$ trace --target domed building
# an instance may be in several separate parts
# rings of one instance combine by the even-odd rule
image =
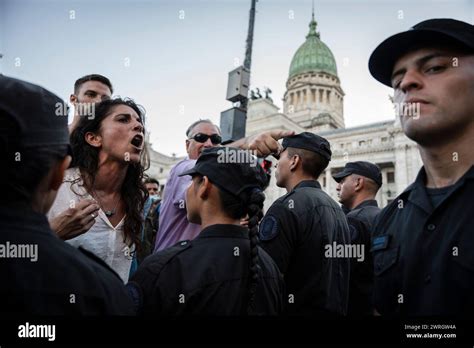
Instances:
[[[330,49],[322,40],[313,14],[306,39],[293,56],[290,66],[283,101],[283,113],[270,98],[262,98],[249,101],[247,117],[246,136],[274,129],[294,130],[298,133],[308,131],[323,136],[330,142],[333,155],[328,167],[319,179],[323,189],[337,201],[336,183],[331,176],[342,169],[347,162],[364,160],[376,163],[382,169],[383,185],[376,198],[382,208],[406,188],[415,178],[421,166],[421,160],[415,143],[405,136],[398,121],[393,119],[345,129],[343,102],[345,94],[338,76],[336,62]],[[270,185],[266,192],[267,198],[265,205],[267,209],[275,199],[287,193],[285,189],[277,187],[273,171]]]
[[[284,96],[284,113],[292,115],[292,119],[303,127],[315,132],[323,130],[340,128],[344,128],[343,107],[344,92],[341,87],[337,72],[337,67],[333,54],[326,44],[320,39],[320,35],[316,30],[317,24],[313,16],[309,26],[310,30],[305,41],[298,49],[294,55],[290,66],[288,79],[286,84],[287,90]]]

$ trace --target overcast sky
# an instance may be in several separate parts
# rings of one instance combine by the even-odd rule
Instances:
[[[67,100],[77,78],[90,73],[100,73],[110,78],[114,86],[116,95],[133,98],[147,109],[147,124],[154,150],[169,154],[184,155],[185,130],[189,124],[199,118],[209,118],[219,123],[220,112],[232,106],[225,98],[228,72],[243,62],[250,4],[250,0],[68,0],[0,0],[0,65],[0,73],[40,84]],[[334,54],[342,87],[345,93],[344,114],[347,127],[394,118],[388,97],[392,91],[371,78],[367,67],[368,57],[377,44],[390,35],[405,30],[424,19],[448,17],[474,23],[474,0],[412,0],[408,1],[378,0],[316,0],[315,15],[321,37]],[[273,99],[280,108],[291,59],[299,46],[304,42],[311,16],[312,0],[258,0],[252,62],[251,88],[267,86],[273,90]]]

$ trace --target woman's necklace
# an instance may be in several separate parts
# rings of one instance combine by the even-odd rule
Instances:
[[[100,207],[104,212],[107,217],[111,217],[114,215],[115,215],[118,204],[120,200],[120,199],[117,200],[113,209],[111,210],[105,210],[101,203],[98,195],[95,190],[92,190],[94,194],[94,197],[97,201]]]

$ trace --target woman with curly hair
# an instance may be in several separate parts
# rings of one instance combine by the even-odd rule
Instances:
[[[71,144],[73,152],[73,162],[65,174],[63,183],[59,189],[57,197],[48,215],[50,220],[84,200],[91,199],[95,201],[100,209],[95,210],[88,215],[85,224],[91,225],[90,230],[74,235],[57,235],[72,245],[92,252],[114,269],[125,283],[128,279],[135,250],[139,246],[140,236],[143,221],[142,216],[143,207],[148,194],[143,184],[144,160],[144,110],[129,99],[115,98],[96,104],[90,116],[82,118],[71,135]]]

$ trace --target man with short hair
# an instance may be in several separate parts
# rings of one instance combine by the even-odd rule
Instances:
[[[149,177],[151,178],[146,178],[144,181],[145,186],[150,196],[156,196],[158,199],[160,191],[160,186],[159,181],[154,178]]]
[[[377,207],[377,203],[375,197],[382,184],[382,177],[380,169],[378,166],[372,163],[364,161],[359,161],[355,162],[348,162],[345,166],[343,170],[333,176],[334,179],[338,184],[336,188],[340,203],[342,204],[351,211],[367,206],[370,207]],[[370,218],[374,217],[379,212],[375,209],[371,209],[364,211],[364,215],[368,214]]]
[[[460,316],[471,317],[474,310],[474,218],[472,200],[474,189],[474,25],[453,19],[430,19],[416,25],[408,31],[397,34],[385,40],[373,52],[369,61],[370,72],[378,81],[394,89],[394,102],[399,105],[401,123],[404,133],[418,145],[423,165],[415,181],[378,215],[375,223],[372,247],[374,262],[374,297],[376,312],[386,316]],[[413,115],[406,115],[406,109],[419,110]]]
[[[109,79],[103,75],[97,74],[90,74],[77,79],[74,85],[74,93],[70,95],[70,101],[75,107],[75,114],[72,122],[69,127],[70,134],[74,130],[81,116],[85,116],[88,111],[91,104],[95,104],[107,99],[110,99],[113,93],[113,88]]]
[[[348,314],[352,316],[371,315],[373,311],[372,297],[373,277],[373,264],[370,251],[371,232],[375,218],[380,211],[375,197],[379,189],[382,185],[382,177],[380,169],[377,165],[364,161],[359,161],[355,162],[348,162],[345,166],[343,170],[333,176],[334,180],[338,183],[336,189],[338,193],[340,203],[349,210],[346,214],[351,234],[351,244],[355,246],[363,246],[364,253],[363,258],[359,259],[351,258],[350,284]]]
[[[182,240],[192,240],[198,235],[201,229],[199,225],[191,223],[187,220],[185,202],[185,192],[191,181],[188,176],[180,177],[178,175],[194,166],[197,159],[204,149],[222,145],[221,131],[211,120],[206,119],[199,120],[190,125],[186,132],[186,150],[188,154],[187,158],[179,162],[171,169],[164,193],[160,211],[159,228],[157,235],[155,247],[155,252],[171,246]],[[224,145],[255,151],[257,155],[264,156],[282,151],[278,139],[295,133],[293,131],[274,130],[274,131],[264,132],[253,136],[247,137]]]
[[[40,87],[26,82],[0,75],[0,115],[2,122],[0,129],[0,159],[2,166],[0,173],[0,187],[2,194],[0,205],[0,244],[2,251],[0,255],[0,277],[4,280],[0,289],[0,307],[4,316],[20,315],[133,315],[133,305],[119,276],[101,260],[89,252],[74,248],[60,240],[50,228],[46,216],[55,199],[66,169],[71,161],[67,123],[67,115],[57,115],[57,104],[62,102],[60,98]]]
[[[327,255],[327,250],[335,245],[343,246],[349,243],[349,228],[340,206],[322,190],[317,180],[328,164],[331,158],[330,144],[326,139],[309,132],[304,132],[297,135],[284,138],[282,145],[284,150],[281,152],[276,171],[277,186],[286,188],[288,193],[275,201],[269,209],[260,225],[259,234],[262,248],[274,259],[284,276],[288,296],[285,300],[284,313],[292,315],[308,315],[324,317],[345,315],[347,311],[349,284],[349,260],[344,256]]]

